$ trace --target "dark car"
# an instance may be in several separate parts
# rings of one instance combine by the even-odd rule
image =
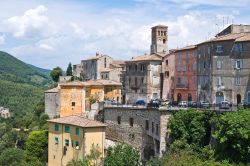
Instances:
[[[210,106],[210,104],[208,102],[204,101],[199,101],[198,103],[197,101],[197,106],[201,108],[209,108]]]
[[[147,106],[150,107],[158,108],[160,104],[160,100],[156,99],[152,99],[148,104]]]
[[[197,107],[197,102],[195,101],[188,101],[188,107],[195,108]]]
[[[144,100],[137,100],[135,104],[136,105],[140,105],[144,106],[146,104]]]

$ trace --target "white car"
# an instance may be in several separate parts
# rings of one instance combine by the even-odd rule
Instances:
[[[232,104],[228,101],[221,101],[220,106],[219,104],[220,109],[229,109],[230,108],[230,104]]]
[[[178,103],[178,106],[181,107],[187,107],[188,105],[187,101],[182,101]]]

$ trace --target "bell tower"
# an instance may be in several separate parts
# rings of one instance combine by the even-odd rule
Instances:
[[[168,27],[164,25],[158,25],[151,28],[152,29],[151,34],[151,54],[154,53],[168,53]]]

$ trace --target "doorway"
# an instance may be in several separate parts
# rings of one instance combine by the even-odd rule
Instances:
[[[240,102],[241,104],[241,95],[239,94],[237,94],[237,106]]]
[[[216,92],[216,104],[222,103],[220,102],[223,101],[224,101],[224,96],[222,92]]]

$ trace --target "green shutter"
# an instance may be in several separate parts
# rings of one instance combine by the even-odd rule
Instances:
[[[79,135],[79,128],[76,128],[76,135]]]
[[[55,124],[55,131],[58,132],[59,130],[59,125],[57,124]]]
[[[65,126],[65,132],[69,133],[70,131],[70,127],[69,126]]]
[[[58,137],[55,137],[55,144],[58,144],[59,142],[59,141]]]

